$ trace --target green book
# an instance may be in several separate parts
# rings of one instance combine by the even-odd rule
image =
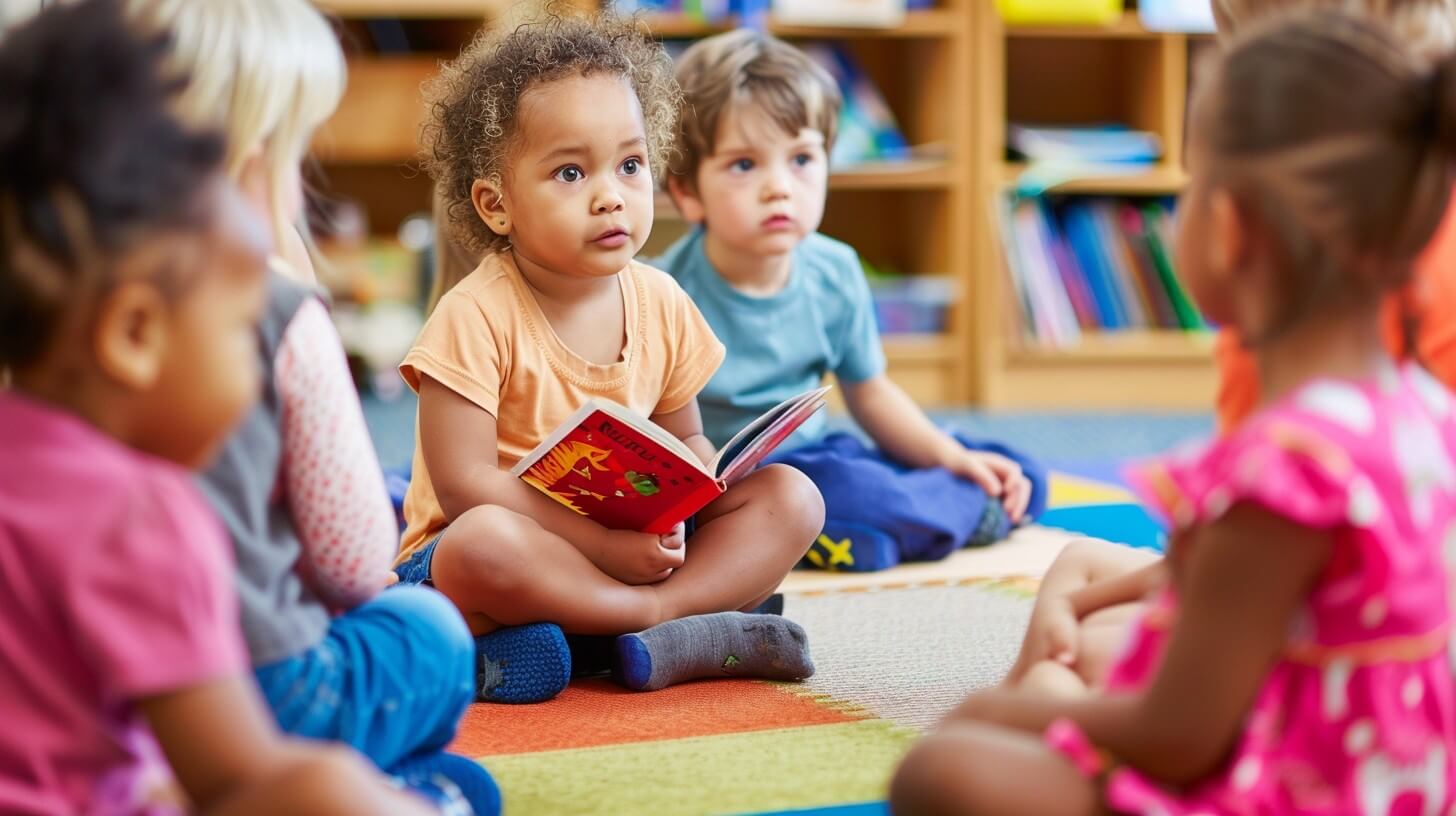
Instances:
[[[1155,267],[1170,297],[1180,328],[1187,330],[1206,329],[1206,323],[1174,273],[1168,249],[1158,229],[1167,217],[1159,205],[1150,203],[1144,206],[1144,235]]]

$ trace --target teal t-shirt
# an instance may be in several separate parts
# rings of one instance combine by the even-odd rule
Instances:
[[[672,275],[690,296],[728,352],[725,361],[698,397],[706,435],[718,447],[757,417],[784,400],[817,386],[831,371],[843,383],[862,382],[886,370],[868,285],[857,254],[851,247],[817,233],[809,236],[795,249],[789,282],[779,293],[766,297],[751,296],[734,289],[719,276],[705,255],[703,230],[699,227],[672,246],[663,257],[648,262]],[[784,445],[784,449],[816,440],[824,434],[826,419],[822,412],[810,420]]]

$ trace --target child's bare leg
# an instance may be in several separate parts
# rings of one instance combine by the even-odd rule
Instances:
[[[686,562],[659,586],[665,620],[696,614],[751,608],[771,594],[808,549],[823,526],[824,502],[816,486],[798,470],[775,464],[762,469],[742,480],[698,515],[698,529],[687,544]]]
[[[1075,669],[1089,688],[1101,687],[1128,639],[1128,634],[1134,622],[1146,606],[1140,602],[1116,605],[1096,611],[1083,618],[1080,633],[1080,641]]]
[[[474,634],[481,635],[502,627],[542,621],[558,623],[566,632],[611,635],[642,630],[664,620],[656,586],[628,586],[603,573],[572,544],[546,530],[530,518],[498,506],[481,506],[466,512],[451,524],[435,548],[431,569],[434,586],[460,608]]]
[[[926,816],[936,814],[973,814],[987,816],[1035,814],[1042,816],[1093,816],[1107,812],[1099,801],[1097,789],[1065,760],[1046,747],[1036,735],[1003,729],[979,723],[959,722],[950,723],[921,741],[902,762],[891,784],[890,809],[898,816]]]
[[[1063,607],[1071,594],[1089,585],[1133,572],[1160,559],[1158,554],[1096,539],[1080,539],[1068,545],[1052,564],[1042,581],[1031,622],[1017,661],[1008,675],[1006,683],[1018,684],[1033,665],[1054,655],[1049,651],[1057,645],[1051,641],[1075,638],[1080,646],[1081,638],[1070,622],[1063,620],[1071,611]],[[1107,651],[1114,652],[1119,643],[1113,643]]]
[[[1033,665],[1020,680],[1020,687],[1041,692],[1058,697],[1079,697],[1086,696],[1090,690],[1089,685],[1076,669],[1054,660],[1043,660]]]

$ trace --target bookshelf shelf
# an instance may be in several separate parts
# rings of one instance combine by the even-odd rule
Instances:
[[[768,30],[777,36],[798,39],[834,39],[943,38],[953,36],[958,29],[961,16],[952,10],[933,9],[909,12],[901,25],[888,28],[864,27],[829,27],[785,25],[769,19]],[[736,22],[709,23],[683,14],[649,14],[642,17],[655,35],[668,39],[697,38],[729,30],[737,26]]]
[[[1155,39],[1167,35],[1149,30],[1141,23],[1137,13],[1127,12],[1114,22],[1106,25],[1043,25],[1019,24],[1004,27],[1008,37],[1019,38],[1105,39]]]
[[[1161,165],[1136,174],[1113,174],[1075,179],[1054,186],[1047,192],[1061,194],[1143,195],[1176,195],[1182,191],[1189,179],[1183,168]],[[1027,168],[1024,163],[1006,162],[1000,169],[1001,186],[1010,188]]]
[[[1202,364],[1212,357],[1213,335],[1205,331],[1143,330],[1084,334],[1079,345],[1063,348],[1026,346],[1008,349],[1008,361],[1025,366],[1045,365],[1062,365],[1079,362],[1126,363],[1145,362]]]

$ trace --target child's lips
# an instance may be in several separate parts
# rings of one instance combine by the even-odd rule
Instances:
[[[774,231],[791,229],[794,225],[794,221],[789,215],[773,215],[763,220],[761,224],[763,228]]]
[[[613,228],[603,232],[594,238],[591,243],[600,247],[610,249],[618,248],[626,244],[630,235],[625,229],[619,228]]]

